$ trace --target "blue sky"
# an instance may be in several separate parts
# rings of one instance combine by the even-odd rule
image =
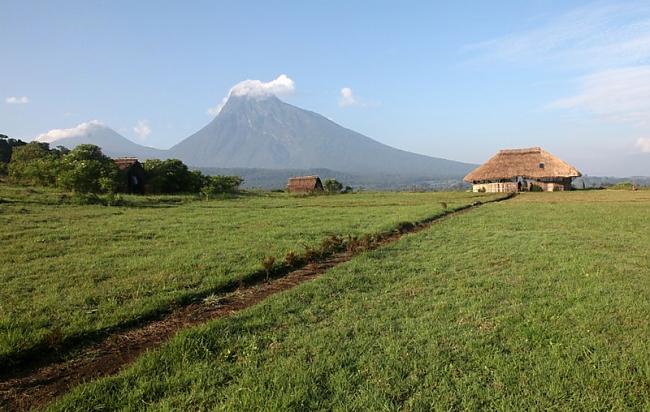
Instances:
[[[0,133],[29,140],[51,129],[67,128],[96,119],[136,142],[167,149],[211,121],[210,108],[216,107],[233,85],[245,79],[273,80],[283,73],[294,82],[292,91],[281,96],[284,101],[322,114],[339,123],[389,145],[429,155],[480,163],[502,147],[542,146],[591,175],[650,175],[650,5],[639,3],[566,1],[456,2],[294,2],[208,1],[204,2],[52,1],[1,1],[0,52]]]

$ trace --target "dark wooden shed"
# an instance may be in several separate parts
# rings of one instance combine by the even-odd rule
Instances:
[[[123,191],[127,193],[144,194],[145,182],[145,172],[142,165],[137,158],[131,157],[115,158],[114,161],[123,177],[122,180]]]
[[[299,177],[293,177],[289,178],[287,188],[288,192],[293,193],[310,193],[319,191],[323,191],[323,186],[321,180],[318,176],[303,176]]]

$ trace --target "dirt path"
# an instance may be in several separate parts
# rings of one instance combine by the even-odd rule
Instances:
[[[289,289],[301,283],[315,278],[334,266],[347,261],[357,254],[369,250],[373,250],[399,239],[403,234],[416,232],[426,229],[434,223],[484,204],[509,199],[512,195],[504,198],[470,205],[434,218],[429,219],[383,236],[370,246],[361,251],[344,252],[336,253],[320,261],[310,263],[281,277],[239,288],[233,292],[222,295],[217,302],[204,301],[177,308],[162,318],[155,320],[112,334],[104,339],[81,348],[75,353],[57,358],[48,358],[18,367],[7,376],[0,377],[0,409],[20,411],[43,407],[81,383],[94,379],[115,374],[128,365],[145,352],[161,345],[168,340],[180,330],[214,319],[224,317],[253,305],[270,295]]]

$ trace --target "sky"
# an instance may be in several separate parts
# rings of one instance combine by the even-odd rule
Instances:
[[[0,4],[0,57],[0,133],[29,141],[53,129],[66,129],[90,121],[99,121],[139,144],[166,149],[200,129],[217,114],[219,106],[233,85],[249,79],[272,88],[286,102],[319,113],[344,126],[395,147],[432,156],[481,164],[501,148],[540,146],[591,175],[650,175],[650,2],[524,1],[397,2],[393,1],[138,1],[57,1],[3,0]]]

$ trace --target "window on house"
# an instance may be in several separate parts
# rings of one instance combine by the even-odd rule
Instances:
[[[541,163],[539,163],[539,167],[540,169],[544,169],[545,165],[543,162]]]

